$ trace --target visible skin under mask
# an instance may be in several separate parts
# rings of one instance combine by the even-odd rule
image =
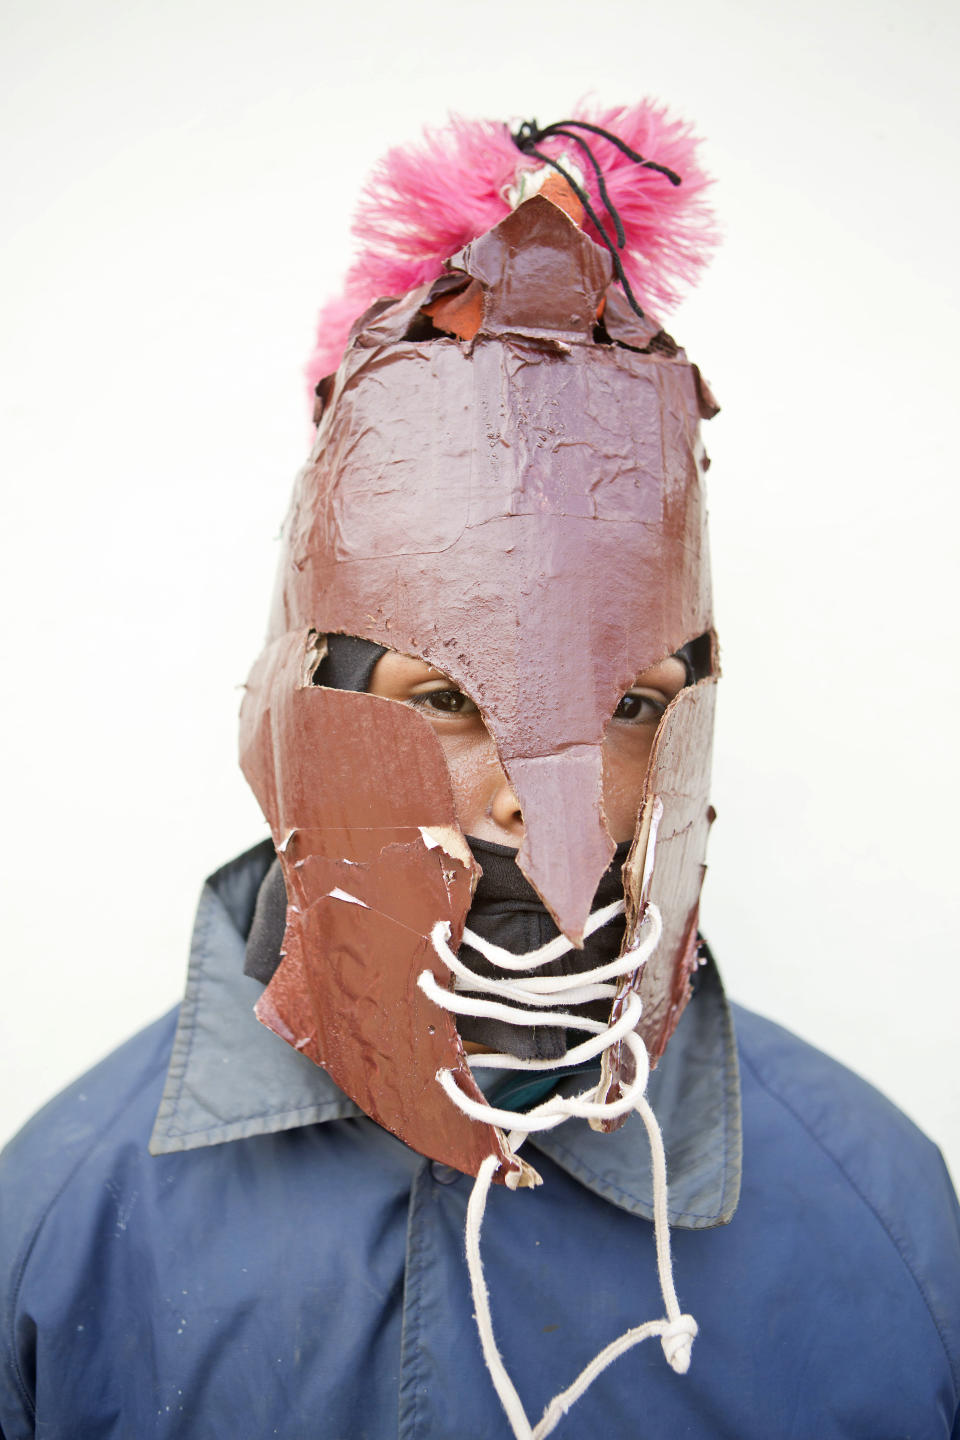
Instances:
[[[466,835],[517,848],[523,839],[524,824],[519,801],[502,766],[495,745],[477,706],[450,678],[426,662],[390,650],[376,662],[368,687],[369,693],[402,702],[427,717],[440,741],[449,771],[459,826]],[[608,722],[603,744],[603,811],[610,837],[618,844],[632,839],[654,736],[663,711],[687,681],[685,666],[673,655],[639,675]]]

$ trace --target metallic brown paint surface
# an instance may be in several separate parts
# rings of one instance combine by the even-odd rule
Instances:
[[[714,813],[708,801],[717,679],[709,678],[678,692],[661,721],[649,762],[637,832],[623,871],[626,903],[625,953],[635,943],[648,903],[656,904],[662,916],[663,935],[655,953],[642,969],[620,981],[610,1016],[618,1020],[630,989],[638,990],[644,1008],[638,1029],[653,1066],[658,1062],[691,994],[690,978],[697,966],[697,922],[707,840]],[[622,1044],[613,1048],[604,1067],[608,1099],[618,1098],[620,1082],[630,1083],[634,1062]],[[654,843],[649,824],[657,801],[662,809],[657,820]],[[596,1127],[611,1131],[624,1123],[625,1117]],[[652,869],[646,864],[652,843]]]
[[[426,938],[436,920],[446,920],[458,945],[472,894],[472,870],[430,838],[458,835],[444,758],[428,723],[410,710],[373,696],[304,685],[303,656],[310,648],[310,635],[283,638],[266,653],[251,677],[247,692],[257,719],[244,736],[243,767],[257,795],[270,797],[268,815],[283,869],[288,905],[283,961],[257,1005],[258,1019],[325,1070],[368,1114],[424,1154],[472,1173],[490,1152],[507,1156],[500,1131],[468,1119],[448,1101],[434,1079],[439,1068],[453,1069],[464,1092],[480,1101],[451,1015],[428,1000],[415,982],[425,968],[445,987],[452,978]],[[358,747],[368,761],[359,773],[355,758]],[[393,771],[390,787],[383,786],[383,771]],[[353,899],[330,896],[336,889]]]
[[[325,397],[316,443],[297,485],[287,524],[268,650],[251,677],[242,717],[243,766],[273,827],[291,897],[286,958],[263,1000],[263,1018],[324,1064],[352,1098],[415,1147],[472,1172],[500,1133],[459,1116],[429,1076],[442,1064],[464,1067],[451,1021],[415,991],[416,976],[429,960],[423,944],[435,919],[450,918],[456,941],[470,897],[467,871],[449,885],[437,876],[458,867],[421,844],[418,826],[456,825],[440,749],[426,721],[388,700],[327,692],[310,685],[308,631],[352,633],[429,661],[477,702],[522,807],[525,835],[517,860],[562,930],[578,943],[598,882],[614,851],[602,814],[602,743],[607,722],[637,675],[712,627],[698,423],[704,401],[694,368],[666,340],[645,354],[594,339],[595,315],[605,296],[609,329],[646,342],[651,335],[624,317],[607,256],[547,199],[537,195],[452,262],[483,286],[483,320],[473,340],[432,333],[420,307],[455,287],[451,277],[367,312]],[[669,930],[640,987],[647,1012],[640,1027],[655,1059],[661,1052],[685,1002],[705,830],[709,727],[703,700],[674,703],[668,715],[695,713],[680,745],[658,740],[658,783],[668,792],[681,771],[691,837],[681,848],[692,880],[665,858],[679,853],[679,837],[662,836],[656,885]],[[322,898],[351,864],[367,866],[369,910]],[[414,912],[395,913],[401,894],[417,897]],[[397,924],[408,927],[409,946],[397,949]]]

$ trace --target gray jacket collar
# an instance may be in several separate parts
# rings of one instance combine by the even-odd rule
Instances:
[[[187,985],[150,1148],[153,1154],[176,1152],[363,1114],[341,1091],[327,1074],[260,1025],[252,1011],[263,987],[243,974],[245,943],[258,889],[274,852],[268,840],[211,875],[202,892],[192,941]],[[732,1019],[716,967],[710,959],[699,973],[698,989],[649,1084],[648,1095],[662,1129],[667,1156],[670,1224],[693,1229],[727,1223],[735,1211],[740,1189],[741,1139],[739,1079]],[[652,1197],[649,1155],[642,1123],[634,1115],[621,1130],[608,1135],[593,1132],[584,1121],[575,1120],[528,1141],[597,1194],[631,1213],[652,1218]]]

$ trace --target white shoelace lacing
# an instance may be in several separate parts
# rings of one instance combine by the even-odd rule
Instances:
[[[640,969],[654,952],[663,932],[660,910],[651,902],[647,907],[637,943],[621,957],[578,974],[516,978],[575,948],[563,935],[525,956],[513,954],[465,928],[462,940],[505,974],[502,979],[482,976],[468,968],[449,947],[450,924],[438,921],[429,937],[438,956],[456,977],[453,992],[439,986],[430,970],[422,971],[417,984],[432,1001],[455,1014],[495,1018],[515,1026],[556,1025],[587,1032],[591,1036],[556,1059],[524,1059],[498,1052],[467,1057],[472,1067],[490,1069],[543,1071],[599,1057],[620,1042],[628,1048],[635,1064],[635,1078],[615,1102],[599,1099],[602,1085],[572,1097],[552,1096],[524,1113],[503,1110],[473,1100],[460,1089],[451,1070],[441,1070],[435,1077],[449,1099],[471,1118],[504,1128],[509,1149],[514,1156],[530,1133],[551,1129],[574,1116],[594,1120],[612,1119],[635,1109],[643,1121],[651,1148],[654,1220],[658,1273],[666,1317],[631,1328],[598,1354],[567,1389],[552,1398],[537,1425],[532,1427],[496,1344],[480,1253],[480,1234],[489,1188],[501,1161],[491,1154],[480,1165],[467,1209],[466,1252],[477,1324],[484,1358],[517,1440],[544,1440],[591,1383],[614,1360],[647,1337],[659,1336],[666,1358],[676,1373],[687,1373],[697,1323],[680,1309],[673,1281],[667,1214],[666,1166],[662,1136],[645,1094],[649,1071],[648,1053],[635,1031],[643,1006],[635,989],[629,992],[619,1021],[608,1025],[558,1008],[614,999],[617,986],[610,981]],[[586,937],[624,911],[622,899],[591,914],[585,928]],[[507,1184],[515,1188],[519,1172],[510,1172]]]

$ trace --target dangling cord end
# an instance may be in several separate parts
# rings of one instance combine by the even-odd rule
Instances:
[[[678,1374],[686,1374],[690,1366],[693,1340],[698,1332],[697,1323],[690,1314],[681,1314],[676,1321],[671,1321],[662,1334],[661,1343],[666,1358],[672,1369]]]
[[[668,1217],[666,1164],[663,1142],[658,1122],[645,1096],[635,1105],[646,1129],[650,1148],[653,1186],[654,1227],[659,1280],[668,1322],[662,1332],[661,1341],[666,1359],[676,1373],[685,1374],[689,1370],[693,1340],[699,1329],[692,1315],[681,1313],[673,1278]]]
[[[480,1232],[491,1182],[500,1162],[494,1154],[484,1159],[478,1171],[468,1204],[465,1237],[467,1263],[476,1315],[476,1321],[484,1359],[496,1390],[517,1440],[532,1440],[533,1432],[518,1394],[508,1374],[494,1338],[489,1299],[480,1253]]]

